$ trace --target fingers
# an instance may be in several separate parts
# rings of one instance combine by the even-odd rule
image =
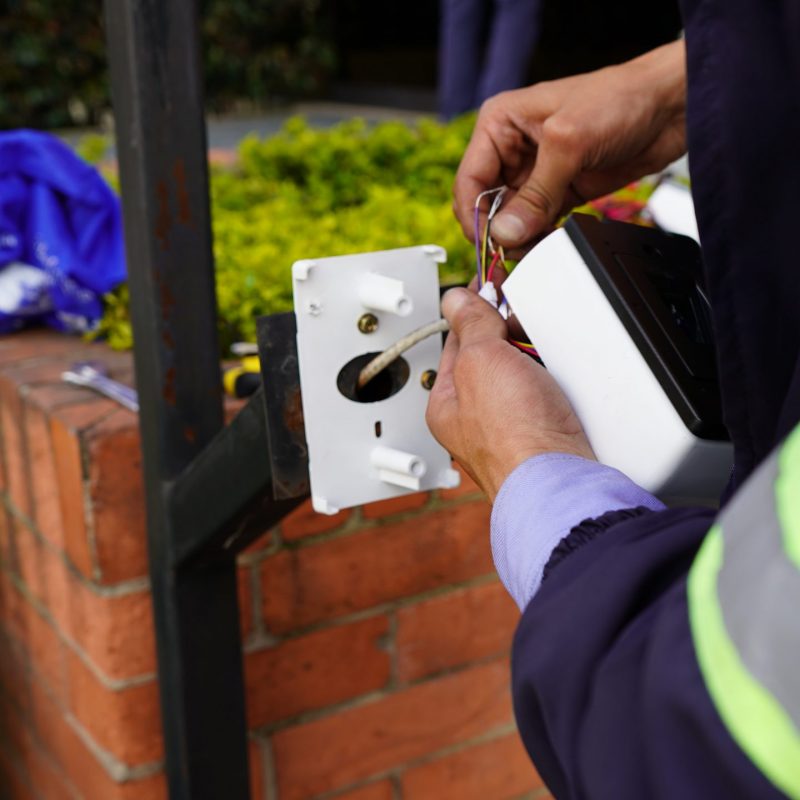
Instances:
[[[450,322],[451,330],[458,338],[458,343],[461,348],[486,340],[505,340],[507,333],[505,322],[495,309],[491,305],[475,294],[465,289],[452,289],[445,294],[442,303],[442,314]]]
[[[496,148],[488,132],[479,118],[471,140],[466,150],[456,175],[453,191],[454,197],[454,212],[467,238],[474,242],[474,208],[476,199],[480,193],[489,188],[502,184],[502,165]]]
[[[580,141],[577,129],[557,116],[552,116],[544,124],[534,167],[529,177],[517,190],[515,194],[498,214],[492,223],[492,233],[496,241],[508,248],[518,248],[546,232],[560,216],[573,181],[581,169]]]

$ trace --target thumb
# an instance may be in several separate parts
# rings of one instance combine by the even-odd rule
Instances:
[[[487,302],[473,292],[457,287],[445,293],[442,302],[442,313],[450,324],[451,331],[455,333],[461,347],[485,340],[507,338],[507,330],[505,322],[496,310]]]
[[[580,169],[580,160],[577,149],[570,145],[571,135],[549,133],[545,124],[545,132],[540,143],[534,167],[525,183],[518,188],[515,195],[493,221],[491,231],[494,239],[507,248],[519,247],[529,242],[548,230],[558,218],[561,213],[567,191]]]

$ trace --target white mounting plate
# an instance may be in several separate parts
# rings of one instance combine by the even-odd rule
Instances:
[[[342,368],[354,358],[372,352],[380,352],[416,328],[440,318],[438,264],[447,260],[444,249],[433,244],[380,252],[297,261],[292,268],[297,334],[297,346],[313,508],[320,513],[331,514],[348,507],[407,494],[415,491],[381,479],[386,473],[373,465],[379,447],[417,456],[412,477],[402,477],[421,491],[458,485],[459,474],[452,469],[449,454],[435,441],[424,420],[429,393],[420,382],[424,371],[438,369],[441,352],[441,336],[432,336],[403,354],[411,370],[407,382],[397,393],[379,402],[359,403],[340,394],[336,381]],[[365,284],[373,280],[371,273],[402,281],[404,295],[411,302],[398,305],[398,314],[366,307],[359,296]],[[378,318],[377,331],[362,334],[357,321],[368,312]],[[424,464],[424,475],[417,467]]]

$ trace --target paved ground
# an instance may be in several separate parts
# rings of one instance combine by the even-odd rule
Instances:
[[[238,143],[251,132],[263,138],[277,133],[288,118],[298,115],[304,116],[312,127],[325,129],[352,117],[362,117],[370,122],[389,120],[415,121],[431,114],[420,111],[412,111],[374,106],[319,102],[315,103],[300,103],[260,114],[237,116],[208,116],[207,125],[209,150],[218,155],[235,150]],[[85,130],[71,129],[60,134],[61,138],[74,146],[88,133],[97,133],[97,130]],[[107,157],[114,158],[113,144]]]

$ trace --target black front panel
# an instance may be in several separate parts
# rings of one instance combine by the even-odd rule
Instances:
[[[704,288],[700,249],[693,239],[627,223],[601,222],[590,216],[575,214],[566,222],[565,229],[686,425],[697,437],[727,441],[728,435],[723,424],[710,308]]]

